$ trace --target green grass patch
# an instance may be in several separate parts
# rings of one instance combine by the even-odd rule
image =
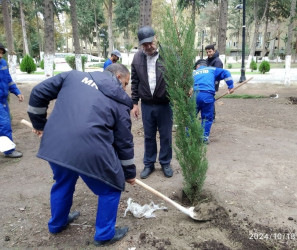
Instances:
[[[285,64],[284,62],[280,63],[269,62],[270,64],[270,68],[273,69],[280,68],[278,69],[283,69],[285,68]],[[241,63],[231,63],[232,65],[232,69],[241,69]],[[297,68],[297,63],[291,63],[291,68]],[[250,70],[246,64],[245,66],[247,71]],[[226,64],[225,67],[227,70],[227,65],[229,64]],[[260,64],[258,61],[257,65],[259,66]]]
[[[104,64],[105,63],[98,63],[96,64],[92,64],[87,67],[89,68],[103,68]]]
[[[242,99],[255,99],[264,98],[268,98],[267,96],[259,95],[242,94],[241,94],[230,94],[223,97],[224,98]]]
[[[44,75],[44,71],[38,71],[40,72],[35,72],[31,74],[33,75]],[[61,73],[65,71],[54,71],[54,75],[60,74]]]
[[[247,72],[246,70],[245,75],[258,74],[262,74],[258,71],[249,72],[251,71],[249,71]],[[242,73],[240,71],[236,72],[234,72],[234,71],[230,73],[233,75],[238,75]]]

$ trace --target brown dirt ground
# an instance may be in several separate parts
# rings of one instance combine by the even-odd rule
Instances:
[[[204,188],[204,206],[211,216],[211,221],[197,222],[139,186],[127,185],[121,199],[118,215],[117,225],[128,225],[130,230],[127,236],[120,242],[105,249],[251,249],[297,249],[297,193],[297,173],[296,169],[297,155],[297,107],[294,101],[297,96],[297,86],[287,87],[265,84],[248,84],[238,89],[237,93],[270,95],[277,93],[280,98],[246,99],[220,99],[216,104],[217,118],[212,130],[208,152],[209,167]],[[5,158],[0,154],[0,188],[1,192],[0,203],[0,218],[1,222],[0,249],[93,249],[92,243],[97,199],[88,189],[81,180],[78,181],[74,198],[73,209],[81,211],[81,217],[60,234],[55,236],[48,233],[47,224],[50,215],[49,194],[53,182],[51,170],[46,162],[35,157],[39,144],[39,139],[29,129],[20,124],[20,120],[24,118],[28,119],[26,112],[29,94],[33,84],[18,84],[27,100],[20,105],[13,96],[10,105],[13,118],[12,124],[17,148],[24,153],[23,158],[14,160]],[[169,179],[164,177],[157,163],[157,170],[144,182],[181,204],[182,174],[175,157],[172,162],[174,176]],[[123,216],[129,196],[142,205],[152,202],[167,206],[168,210],[156,212],[156,218],[146,219],[138,219],[129,213],[126,217]],[[143,136],[141,120],[133,120],[133,130],[135,145],[135,157],[138,177],[142,169],[143,145]],[[223,94],[226,88],[221,88],[219,94]]]

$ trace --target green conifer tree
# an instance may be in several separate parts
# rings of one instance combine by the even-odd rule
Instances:
[[[20,69],[22,72],[26,72],[30,74],[35,71],[36,71],[36,67],[37,68],[35,63],[34,62],[33,58],[28,55],[25,55],[22,61],[21,60]]]
[[[195,53],[194,45],[195,35],[194,26],[191,21],[184,18],[181,13],[176,14],[168,9],[167,14],[163,21],[163,31],[160,35],[160,54],[164,62],[165,72],[165,78],[168,85],[167,89],[172,106],[174,117],[174,122],[177,126],[175,141],[175,150],[177,159],[181,167],[184,179],[183,188],[184,192],[192,203],[196,203],[199,199],[200,194],[205,180],[208,164],[206,157],[206,147],[203,143],[203,130],[196,116],[196,105],[195,98],[189,98],[189,92],[193,85],[193,78],[192,74],[196,54]]]

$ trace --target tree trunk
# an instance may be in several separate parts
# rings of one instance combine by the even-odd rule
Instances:
[[[96,0],[94,2],[94,15],[95,21],[94,19],[95,25],[96,41],[96,45],[98,53],[98,60],[100,56],[100,42],[99,35],[100,35],[98,31],[97,19],[96,8]]]
[[[81,71],[82,71],[82,63],[80,46],[78,34],[77,19],[76,8],[76,4],[75,0],[70,0],[70,4],[71,20],[73,37],[74,41],[75,53],[75,58],[76,70]]]
[[[292,55],[292,43],[293,31],[294,21],[296,5],[296,0],[292,0],[291,5],[290,15],[289,20],[288,33],[288,37],[286,49],[286,55]]]
[[[228,0],[221,0],[220,10],[219,23],[218,42],[218,50],[221,55],[225,55],[226,51],[226,36],[227,28],[228,10]]]
[[[265,57],[267,51],[266,44],[268,39],[267,34],[268,24],[269,22],[268,17],[267,15],[266,17],[265,28],[263,38],[263,42],[261,56],[264,57]],[[268,13],[266,14],[268,15]]]
[[[140,15],[139,24],[139,28],[145,26],[151,26],[152,24],[151,12],[152,10],[152,0],[140,0]]]
[[[291,60],[292,50],[292,43],[294,19],[295,15],[296,4],[296,0],[292,0],[291,5],[290,15],[289,19],[288,34],[288,39],[286,49],[286,54],[285,73],[285,85],[290,85],[291,81],[290,76]]]
[[[55,53],[54,32],[54,23],[53,4],[53,0],[44,0],[44,33],[46,34],[46,38],[44,40],[44,72],[47,77],[51,77],[54,75],[53,68]]]
[[[8,2],[2,0],[2,6],[3,24],[4,22],[6,40],[7,44],[6,45],[8,49],[8,61],[9,69],[11,76],[14,81],[16,80],[16,64],[17,58],[15,54],[14,47],[13,39],[13,35],[11,23],[11,17],[9,13],[8,4]]]
[[[21,23],[23,36],[24,50],[24,55],[29,55],[30,53],[29,54],[28,41],[26,31],[26,26],[24,14],[23,9],[23,4],[21,0],[20,0],[19,7],[20,5],[20,9]]]
[[[105,0],[104,3],[105,6],[107,10],[108,14],[108,31],[109,47],[109,56],[112,51],[114,46],[113,36],[112,21],[113,15],[112,17],[113,11],[113,5],[112,0]]]
[[[255,54],[256,46],[256,45],[259,29],[259,24],[257,12],[258,12],[258,6],[257,1],[254,0],[254,28],[253,37],[252,41],[250,45],[250,52],[248,62],[248,66]]]
[[[40,40],[42,39],[40,31],[40,21],[37,13],[37,11],[35,15],[36,19],[37,29],[38,36],[39,50],[41,51],[45,50],[43,48],[43,42]],[[35,10],[36,8],[36,1],[35,3]]]
[[[268,0],[266,0],[265,5],[265,9],[261,18],[261,20],[258,16],[259,3],[257,0],[255,1],[254,2],[254,16],[255,28],[254,30],[252,42],[250,46],[250,52],[248,60],[247,65],[250,65],[250,63],[252,60],[255,54],[256,48],[257,39],[259,35],[259,29],[262,23],[265,16],[266,16],[266,12],[268,7]]]
[[[35,15],[36,19],[37,29],[38,38],[39,50],[40,52],[43,51],[42,43],[41,39],[40,30],[39,18],[37,14],[37,11]],[[36,8],[36,1],[35,3],[35,10]],[[41,61],[41,58],[40,59]]]

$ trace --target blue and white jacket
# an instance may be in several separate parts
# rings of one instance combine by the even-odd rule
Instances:
[[[13,81],[9,72],[8,67],[6,62],[3,58],[1,59],[0,60],[0,103],[5,104],[7,103],[7,98],[10,92],[16,95],[17,96],[21,94],[20,90],[18,89],[16,85]]]
[[[214,95],[215,95],[215,81],[225,80],[226,84],[228,85],[228,89],[232,89],[233,87],[233,80],[231,75],[229,71],[224,69],[211,67],[201,66],[198,69],[193,71],[194,85],[193,89],[195,90],[193,91],[199,91],[208,92]]]
[[[132,100],[123,89],[118,79],[109,72],[97,72],[87,73],[73,70],[74,71],[65,72],[50,78],[42,82],[33,88],[29,102],[28,113],[34,128],[38,130],[44,130],[39,151],[37,156],[43,159],[57,164],[77,172],[102,181],[107,184],[119,190],[124,190],[125,184],[125,179],[131,179],[136,177],[136,171],[134,162],[134,150],[133,137],[131,131],[131,126],[130,111],[133,106]],[[47,111],[49,103],[52,99],[56,99],[54,108],[47,121]]]

